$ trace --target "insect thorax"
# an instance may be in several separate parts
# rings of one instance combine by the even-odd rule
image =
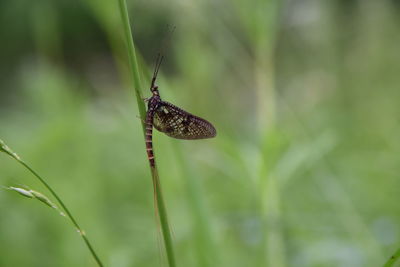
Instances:
[[[161,101],[161,99],[159,95],[154,95],[149,99],[148,104],[148,110],[156,110],[158,108],[159,104]]]

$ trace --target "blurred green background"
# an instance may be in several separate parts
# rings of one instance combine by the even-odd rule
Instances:
[[[381,266],[400,245],[400,29],[400,6],[398,1],[312,0],[260,0],[182,1],[128,0],[133,35],[143,73],[144,95],[150,97],[148,73],[153,69],[155,56],[170,24],[177,26],[158,79],[162,98],[214,123],[219,133],[215,139],[196,141],[175,140],[157,132],[154,136],[155,152],[172,229],[178,266]],[[50,1],[0,0],[0,137],[49,182],[61,196],[87,233],[106,266],[167,266],[154,212],[152,183],[134,94],[129,75],[125,44],[116,0]],[[97,266],[69,221],[44,205],[6,190],[0,190],[0,266]],[[49,195],[26,170],[4,154],[0,154],[0,184],[4,186],[24,185]]]

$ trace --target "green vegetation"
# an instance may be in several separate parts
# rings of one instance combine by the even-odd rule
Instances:
[[[119,0],[120,12],[124,28],[125,38],[127,46],[127,49],[130,66],[138,108],[140,112],[140,118],[142,121],[142,127],[144,134],[144,141],[146,141],[146,131],[144,122],[146,118],[144,99],[141,92],[142,85],[141,87],[140,77],[134,44],[132,36],[129,18],[126,1],[124,0]],[[172,242],[171,232],[169,224],[165,205],[157,166],[153,164],[150,164],[150,168],[154,191],[154,199],[156,219],[159,220],[160,226],[161,229],[169,266],[174,267],[176,266]]]
[[[275,0],[233,1],[158,1],[127,1],[134,38],[142,93],[148,98],[149,77],[157,51],[169,25],[177,26],[160,73],[159,87],[162,98],[209,120],[216,126],[218,134],[215,139],[196,141],[176,140],[154,131],[155,154],[172,235],[172,241],[177,266],[273,266],[383,266],[400,249],[400,141],[399,137],[400,61],[400,6],[394,1],[279,1]],[[152,182],[144,146],[141,119],[144,111],[138,109],[128,57],[118,1],[92,0],[73,2],[43,0],[39,1],[0,1],[0,59],[0,137],[54,187],[88,236],[105,266],[168,266],[159,223],[155,214]],[[45,205],[6,190],[0,190],[0,266],[97,266],[82,240],[65,220]],[[44,194],[60,208],[57,202],[32,175],[4,153],[0,153],[0,185],[27,189],[23,184]],[[389,261],[386,266],[395,266],[400,261]]]
[[[41,185],[45,187],[57,201],[62,208],[62,212],[57,207],[48,197],[41,193],[31,189],[11,186],[6,188],[7,189],[17,192],[21,195],[38,200],[50,207],[55,209],[59,211],[60,215],[68,217],[68,218],[74,226],[76,230],[82,238],[93,257],[99,266],[102,267],[103,265],[101,261],[97,255],[90,242],[86,235],[85,231],[79,226],[76,220],[70,212],[64,203],[51,186],[47,183],[45,179],[43,178],[36,172],[25,162],[0,139],[0,151],[8,155],[15,160],[22,166],[27,170],[39,181]]]

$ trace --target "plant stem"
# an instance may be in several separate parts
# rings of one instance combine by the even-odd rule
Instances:
[[[137,102],[141,119],[142,119],[142,128],[144,137],[145,139],[145,127],[144,122],[146,114],[146,110],[141,92],[141,84],[138,65],[137,62],[135,50],[129,19],[126,2],[125,0],[119,0],[119,5],[128,52],[128,58]],[[150,167],[152,176],[152,180],[154,188],[154,193],[156,204],[156,209],[159,215],[163,237],[165,247],[168,261],[170,267],[176,266],[172,243],[172,240],[165,206],[163,198],[157,167]]]
[[[393,265],[400,257],[400,247],[390,258],[384,265],[384,267],[389,267],[393,266]]]
[[[4,143],[0,142],[2,146],[0,150],[2,152],[4,152],[14,159],[23,166],[31,172],[49,191],[58,202],[67,215],[67,216],[71,221],[78,231],[78,232],[83,239],[86,245],[90,251],[95,260],[100,267],[104,266],[94,250],[84,231],[81,228],[66,206],[61,199],[57,194],[43,178],[37,173],[26,163],[16,154],[10,149],[8,147],[4,146]]]
[[[129,24],[129,19],[126,2],[125,0],[119,0],[119,4],[121,17],[124,30],[125,38],[127,45],[128,61],[129,59],[130,70],[132,77],[134,88],[135,93],[140,115],[142,122],[142,130],[145,137],[145,129],[144,122],[146,115],[146,109],[144,104],[143,97],[141,91],[141,83],[138,65],[136,57],[135,48],[132,36],[130,22]]]
[[[176,266],[170,230],[167,213],[164,202],[162,194],[161,186],[157,169],[157,167],[150,167],[151,169],[152,179],[154,187],[154,192],[156,200],[156,206],[159,216],[163,237],[165,247],[167,255],[168,262],[170,267]]]
[[[30,171],[33,175],[39,179],[42,184],[46,187],[58,202],[65,212],[71,221],[78,231],[78,232],[83,239],[86,245],[90,251],[95,260],[100,267],[104,266],[100,259],[93,248],[89,240],[86,236],[86,234],[82,228],[79,225],[66,206],[61,199],[56,193],[45,181],[42,177],[31,168],[28,164],[23,161],[19,160],[17,160],[18,162]]]

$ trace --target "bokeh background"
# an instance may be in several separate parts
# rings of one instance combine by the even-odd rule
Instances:
[[[169,25],[176,25],[159,78],[160,92],[164,99],[213,122],[218,130],[218,138],[198,141],[176,140],[155,132],[155,152],[172,229],[178,266],[381,266],[400,245],[400,6],[398,1],[350,0],[259,0],[183,1],[129,0],[128,4],[142,76],[143,92],[148,97],[149,74]],[[106,266],[167,266],[154,212],[152,184],[128,64],[117,0],[52,1],[1,0],[0,8],[0,137],[51,184],[64,200],[85,230]],[[0,266],[97,266],[69,221],[46,206],[7,190],[0,190]],[[26,185],[48,195],[47,191],[24,169],[5,154],[0,154],[0,184],[4,186]]]

